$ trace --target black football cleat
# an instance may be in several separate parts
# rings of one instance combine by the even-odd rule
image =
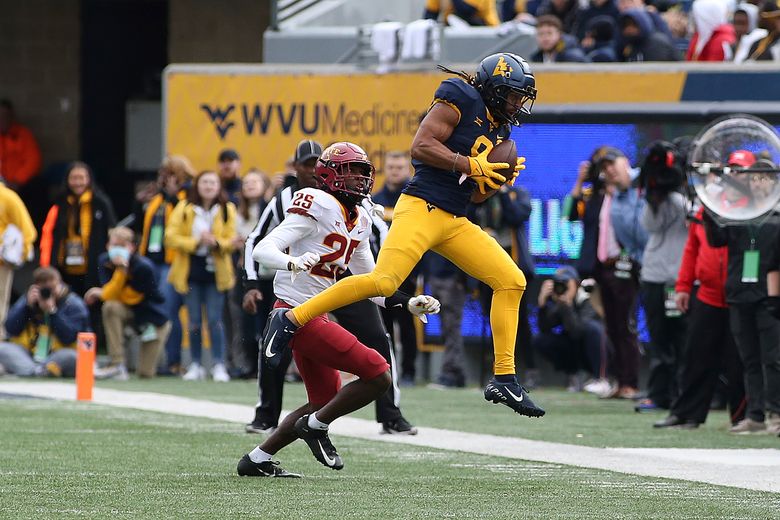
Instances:
[[[278,462],[269,460],[258,463],[253,462],[247,453],[240,460],[237,467],[237,472],[239,476],[263,477],[294,478],[301,478],[301,475],[289,472],[280,467]]]
[[[328,430],[313,429],[308,426],[309,413],[298,419],[294,426],[296,432],[300,438],[306,442],[315,458],[322,464],[334,470],[341,470],[343,467],[343,463],[335,448],[328,437]]]
[[[402,416],[397,419],[382,423],[382,430],[380,433],[386,434],[409,435],[417,435],[418,430]]]
[[[509,383],[502,383],[495,380],[495,378],[491,378],[484,390],[484,396],[486,400],[498,404],[503,404],[511,408],[517,413],[530,417],[540,417],[545,415],[545,410],[535,405],[528,395],[525,389],[518,383],[516,379]]]
[[[261,347],[261,351],[264,362],[270,367],[274,369],[279,367],[284,356],[289,349],[289,343],[293,336],[297,328],[285,315],[289,309],[282,308],[271,310]]]
[[[247,423],[245,426],[245,432],[248,433],[262,434],[269,433],[269,434],[275,432],[276,426],[266,421],[254,419],[251,423]]]

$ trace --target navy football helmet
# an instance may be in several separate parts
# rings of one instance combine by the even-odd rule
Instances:
[[[492,115],[498,118],[503,122],[519,126],[521,114],[530,114],[537,96],[534,76],[527,62],[520,56],[510,53],[497,53],[484,58],[477,68],[474,80],[474,84]]]

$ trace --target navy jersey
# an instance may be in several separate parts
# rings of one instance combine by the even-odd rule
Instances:
[[[442,82],[434,94],[434,100],[431,106],[439,102],[445,103],[457,111],[460,116],[459,121],[451,135],[444,144],[452,151],[466,157],[475,156],[508,137],[510,132],[509,125],[495,123],[477,90],[460,78],[451,78]],[[461,174],[433,167],[413,159],[412,164],[416,173],[404,190],[404,193],[420,198],[443,210],[458,216],[465,216],[467,206],[476,183],[469,178],[459,185]]]

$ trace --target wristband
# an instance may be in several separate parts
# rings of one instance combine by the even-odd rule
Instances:
[[[456,154],[454,158],[453,163],[451,170],[453,172],[457,172],[455,168],[457,163],[457,161],[460,156],[459,152],[456,152]]]

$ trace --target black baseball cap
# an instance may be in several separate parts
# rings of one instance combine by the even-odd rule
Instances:
[[[617,148],[610,146],[603,146],[594,151],[592,162],[599,164],[607,161],[611,162],[621,157],[625,157],[625,155],[622,151]]]
[[[236,150],[232,149],[225,149],[220,152],[218,158],[218,162],[223,162],[227,161],[240,160],[240,156]]]
[[[312,140],[303,140],[298,143],[293,160],[297,163],[302,163],[312,158],[317,159],[322,153],[323,149],[321,144]]]

